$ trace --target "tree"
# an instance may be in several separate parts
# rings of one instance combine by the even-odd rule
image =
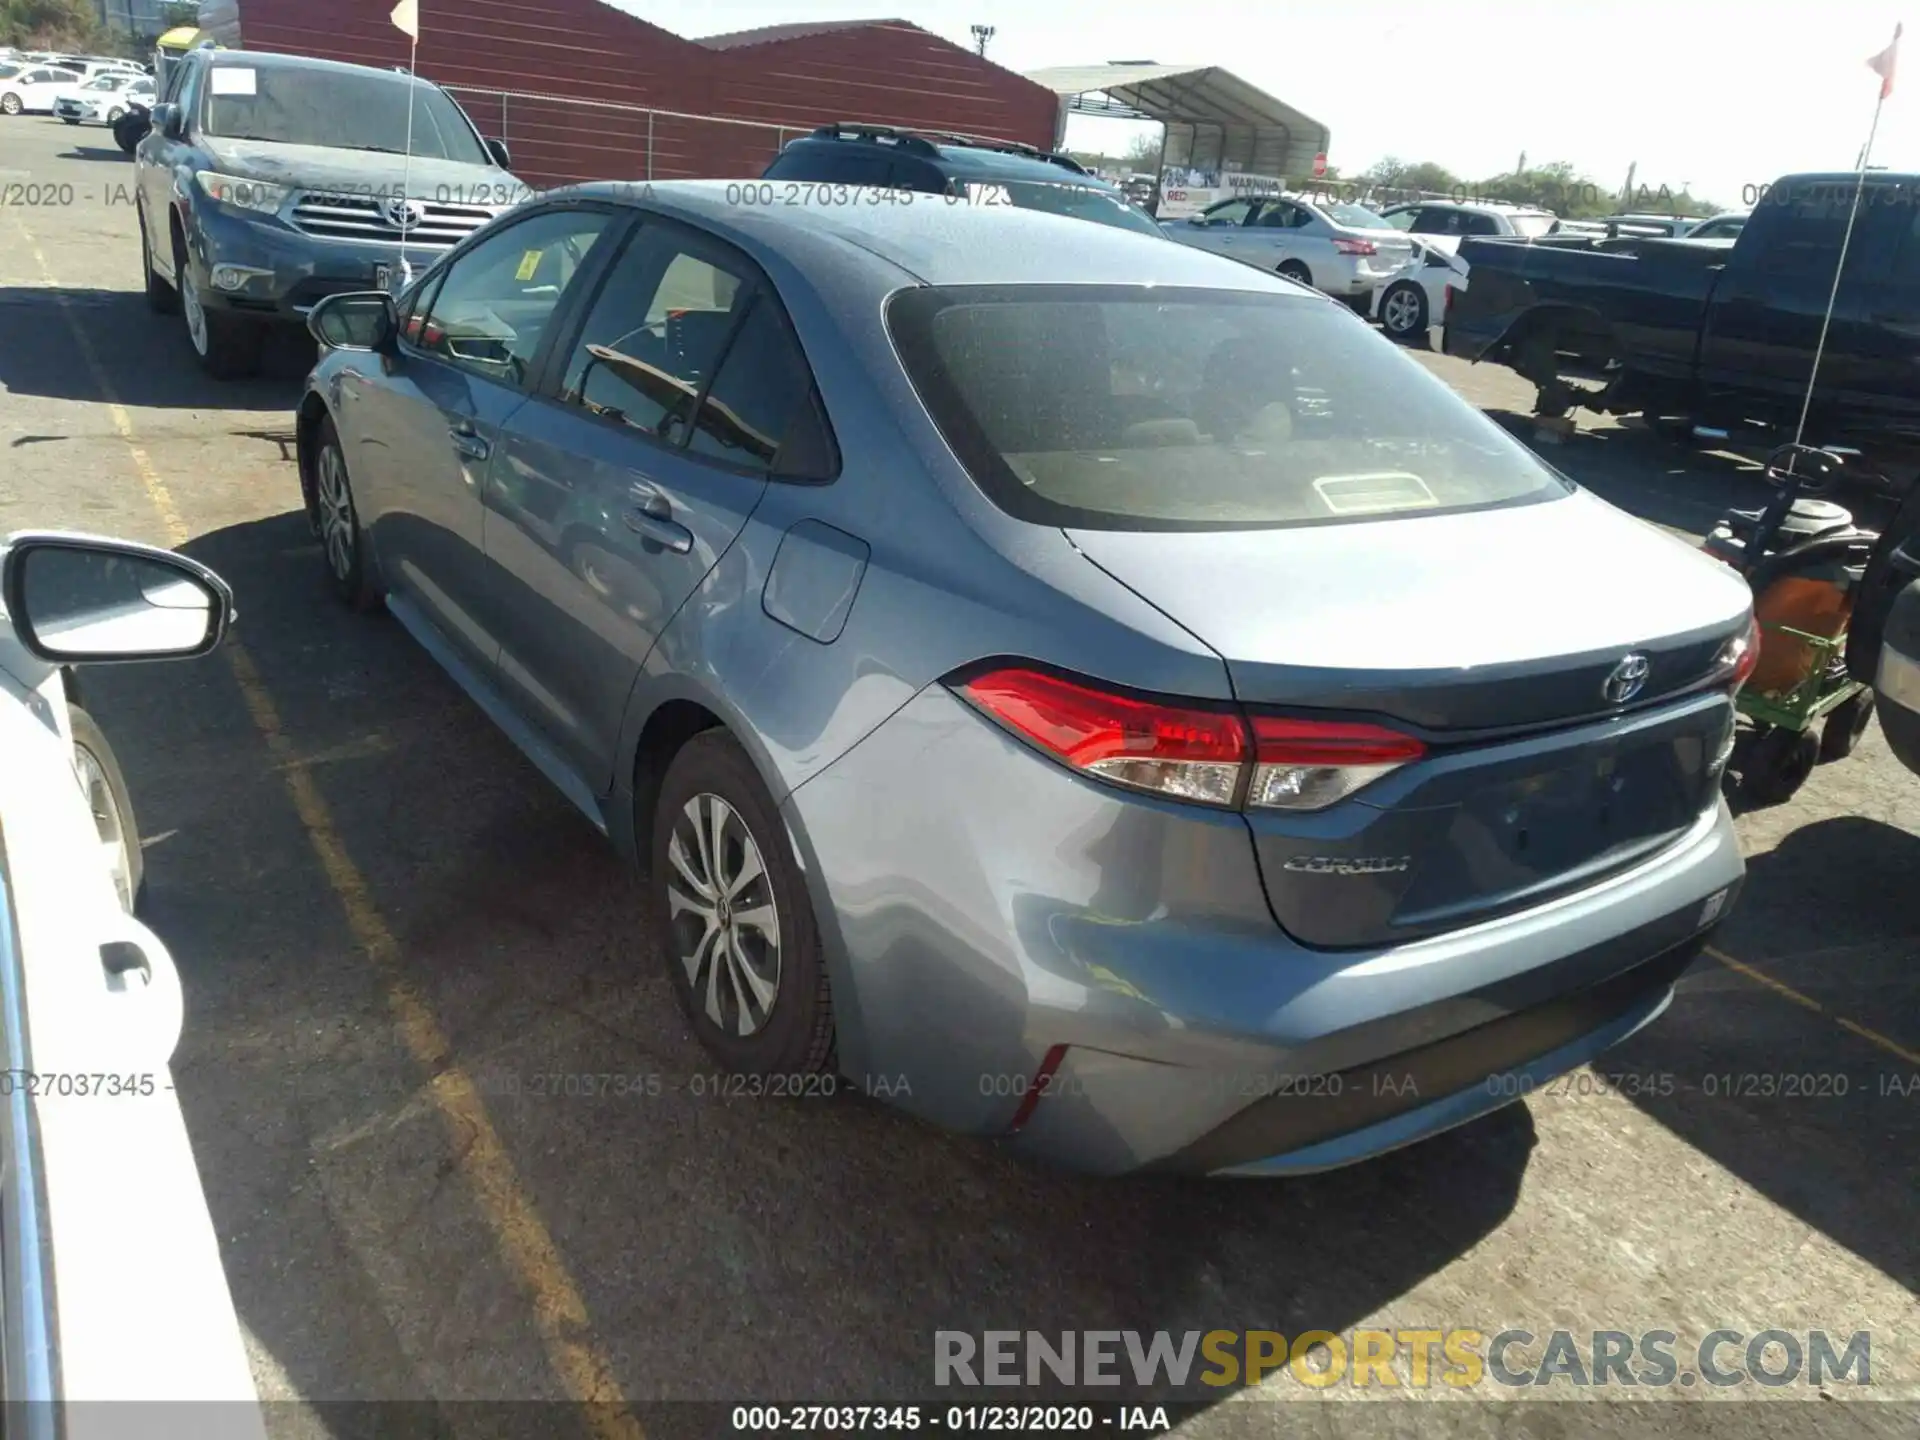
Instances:
[[[88,0],[0,0],[0,44],[35,49],[87,49],[99,43],[101,28]]]
[[[1158,173],[1162,154],[1163,137],[1159,135],[1140,135],[1132,141],[1121,157],[1121,163],[1129,173]]]
[[[162,32],[181,27],[199,27],[199,5],[196,0],[168,0],[160,8]]]

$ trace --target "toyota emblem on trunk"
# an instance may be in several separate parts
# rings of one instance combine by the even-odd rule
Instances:
[[[1624,704],[1638,695],[1643,688],[1650,673],[1650,662],[1645,654],[1634,652],[1623,657],[1612,669],[1602,684],[1603,697],[1610,704]]]
[[[404,232],[417,227],[425,218],[425,207],[421,202],[403,196],[394,196],[383,201],[383,214],[388,223],[395,228]]]

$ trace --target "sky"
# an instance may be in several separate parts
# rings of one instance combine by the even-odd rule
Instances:
[[[1469,179],[1510,172],[1524,151],[1531,166],[1562,159],[1605,188],[1618,188],[1636,163],[1635,188],[1667,186],[1737,209],[1757,186],[1796,171],[1853,168],[1872,124],[1879,83],[1865,62],[1890,42],[1897,21],[1920,18],[1920,0],[1658,0],[1451,0],[1369,0],[1363,5],[1196,0],[1149,4],[1125,0],[879,0],[704,0],[698,7],[643,0],[609,1],[676,34],[701,35],[804,20],[899,17],[966,46],[974,23],[994,26],[987,58],[1016,71],[1123,60],[1222,66],[1329,127],[1329,162],[1351,176],[1386,155],[1436,162]],[[1920,37],[1906,36],[1902,79],[1884,108],[1870,163],[1920,171]],[[1118,121],[1075,116],[1067,138],[1072,148],[1119,153],[1137,128]]]

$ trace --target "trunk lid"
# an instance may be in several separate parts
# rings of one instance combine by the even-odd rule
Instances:
[[[1068,531],[1085,556],[1222,654],[1237,698],[1252,710],[1324,712],[1391,725],[1426,740],[1430,753],[1324,811],[1249,810],[1248,817],[1275,919],[1304,943],[1332,948],[1393,943],[1484,920],[1596,881],[1672,842],[1716,802],[1719,756],[1731,729],[1728,697],[1696,688],[1751,607],[1745,584],[1683,543],[1584,493],[1506,508],[1256,530],[1189,532]],[[1645,657],[1644,685],[1625,705],[1612,703],[1603,687],[1629,654]],[[1392,479],[1378,476],[1332,504],[1393,505]]]

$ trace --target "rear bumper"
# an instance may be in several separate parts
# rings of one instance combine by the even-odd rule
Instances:
[[[1718,802],[1677,842],[1624,873],[1521,913],[1416,942],[1367,951],[1314,951],[1287,938],[1269,914],[1245,820],[1237,814],[1139,799],[1073,776],[1013,741],[934,686],[788,799],[785,807],[826,944],[844,1068],[856,1083],[944,1126],[1004,1138],[1014,1149],[1098,1174],[1156,1167],[1219,1173],[1288,1173],[1350,1163],[1448,1128],[1522,1094],[1524,1085],[1584,1062],[1656,1014],[1701,936],[1726,913],[1744,870],[1728,813]],[[1388,1071],[1413,1083],[1375,1084]]]

